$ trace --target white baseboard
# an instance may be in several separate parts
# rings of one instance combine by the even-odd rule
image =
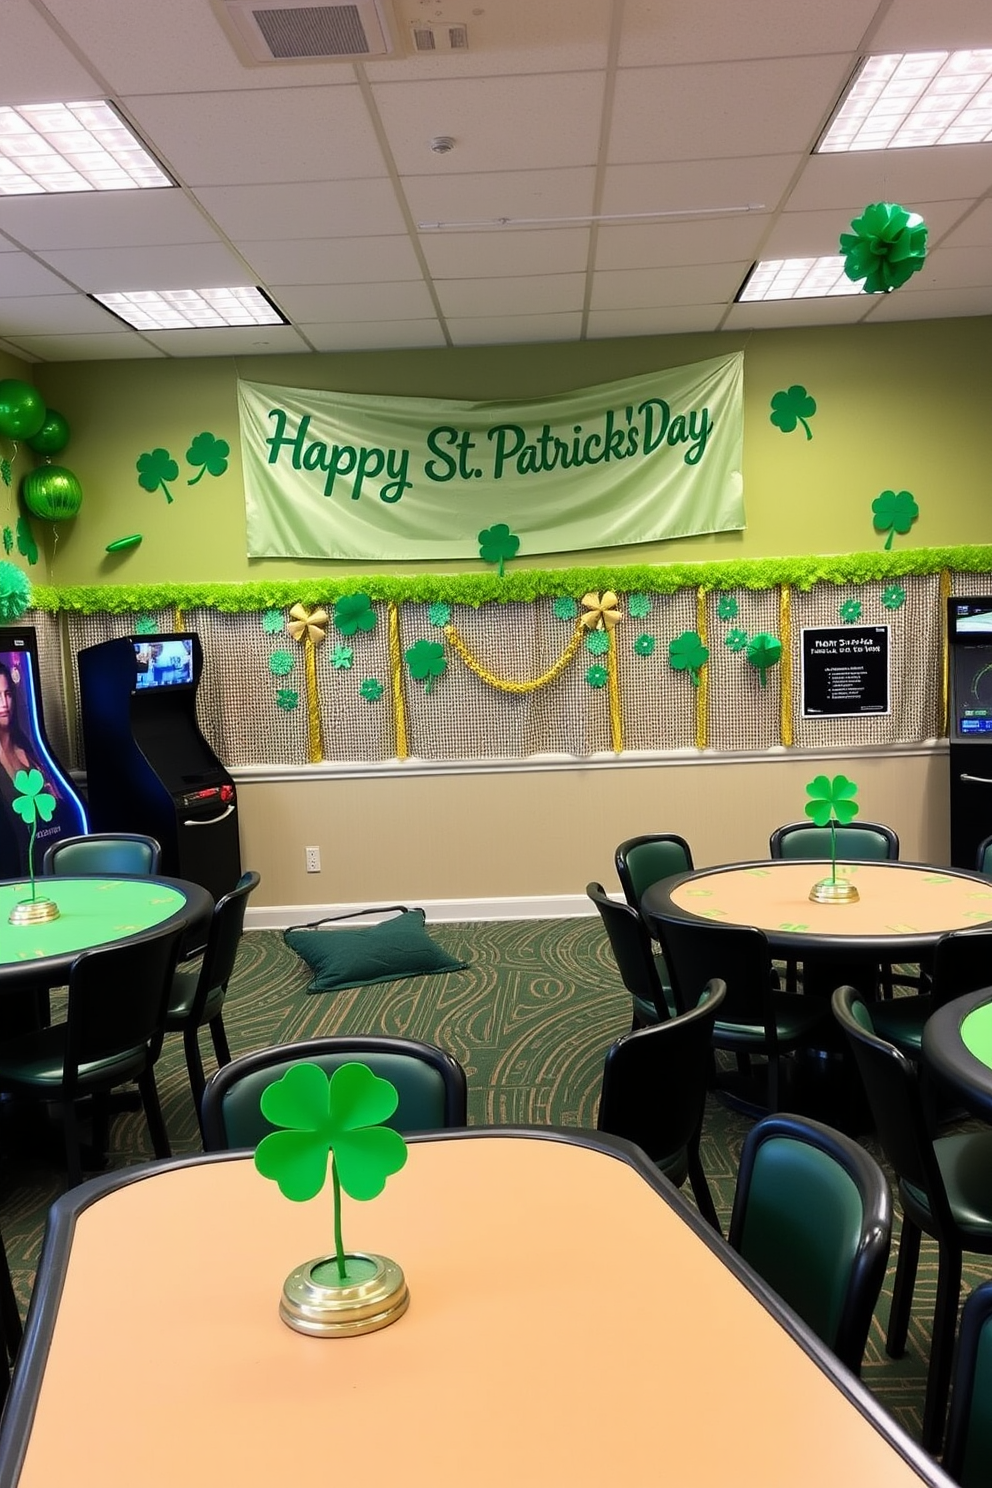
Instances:
[[[484,900],[440,901],[422,900],[409,906],[423,908],[429,923],[573,918],[595,914],[595,909],[584,894],[563,896],[541,896]],[[249,905],[245,919],[246,930],[278,928],[311,923],[326,917],[341,916],[371,907],[361,904],[311,904],[256,906]],[[363,916],[362,923],[375,923],[375,916]]]

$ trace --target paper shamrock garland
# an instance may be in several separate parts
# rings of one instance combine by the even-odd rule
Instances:
[[[35,768],[17,771],[13,779],[14,789],[19,793],[13,798],[12,808],[31,829],[28,848],[28,860],[32,902],[37,898],[33,858],[33,854],[39,818],[46,823],[51,820],[56,808],[55,796],[45,790],[43,774]]]
[[[805,807],[805,814],[818,826],[831,825],[831,882],[836,884],[836,824],[848,825],[859,812],[859,806],[853,799],[858,789],[856,784],[842,774],[831,778],[821,774],[806,786],[806,792],[810,798]]]
[[[866,206],[862,214],[850,222],[852,232],[840,235],[840,251],[845,257],[845,274],[853,281],[864,280],[863,293],[887,293],[902,286],[913,274],[921,269],[926,257],[927,227],[920,216],[895,203],[875,203]]]
[[[344,1063],[329,1077],[319,1066],[305,1062],[291,1066],[281,1078],[264,1088],[259,1107],[268,1121],[281,1129],[264,1136],[256,1148],[254,1160],[258,1172],[277,1183],[283,1196],[297,1203],[314,1198],[324,1186],[330,1162],[334,1210],[335,1262],[340,1283],[347,1283],[348,1272],[341,1227],[341,1190],[360,1202],[381,1194],[388,1177],[402,1169],[407,1159],[406,1143],[400,1133],[382,1125],[397,1111],[398,1090],[362,1063]]]

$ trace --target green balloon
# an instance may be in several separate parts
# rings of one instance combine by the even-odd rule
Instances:
[[[0,383],[0,433],[11,439],[30,439],[38,433],[45,422],[46,406],[38,391],[25,382],[15,379],[2,379]]]
[[[55,410],[49,408],[39,431],[27,440],[29,448],[40,454],[50,455],[61,451],[69,441],[70,431],[65,418]]]
[[[21,493],[25,504],[34,515],[47,520],[58,521],[74,517],[79,511],[82,500],[82,489],[76,476],[68,468],[52,465],[43,465],[28,473],[21,482]]]

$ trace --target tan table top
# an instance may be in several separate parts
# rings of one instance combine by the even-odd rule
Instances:
[[[19,1488],[145,1488],[354,1484],[491,1488],[614,1483],[706,1488],[732,1481],[767,1488],[919,1483],[921,1476],[687,1223],[681,1198],[666,1202],[629,1163],[593,1147],[496,1131],[477,1137],[411,1143],[408,1165],[372,1204],[345,1203],[345,1243],[394,1256],[404,1268],[412,1295],[408,1314],[386,1330],[354,1340],[316,1340],[292,1333],[276,1315],[282,1280],[295,1265],[331,1248],[331,1194],[291,1204],[243,1158],[169,1168],[107,1194],[79,1215]],[[923,1481],[950,1483],[935,1466]],[[58,1281],[51,1253],[44,1284]],[[845,1375],[856,1400],[868,1396]]]
[[[830,875],[830,862],[777,860],[695,873],[669,890],[670,905],[691,915],[729,923],[754,926],[776,936],[847,937],[901,937],[918,940],[933,939],[947,931],[975,926],[992,921],[992,881],[979,875],[918,865],[893,863],[838,863],[838,875],[852,879],[859,891],[859,901],[852,904],[822,904],[808,898],[812,884]],[[645,897],[645,909],[661,909],[650,889]]]

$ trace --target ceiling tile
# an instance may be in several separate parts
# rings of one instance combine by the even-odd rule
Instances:
[[[120,321],[100,305],[83,295],[69,293],[36,297],[0,298],[0,336],[10,337],[37,334],[99,332],[109,333],[120,329]]]
[[[915,202],[962,199],[984,194],[992,185],[992,147],[984,144],[813,156],[809,159],[786,205],[787,210],[848,209],[854,216],[867,203],[882,201],[898,202],[915,209]]]
[[[771,211],[775,210],[804,159],[801,155],[791,154],[708,161],[687,161],[665,164],[613,165],[607,168],[601,211],[606,214],[700,210],[751,205]]]
[[[947,290],[982,286],[988,282],[992,246],[988,244],[982,247],[938,248],[928,253],[922,269],[907,282],[903,289],[916,293],[932,289]]]
[[[551,312],[581,311],[585,287],[585,274],[558,274],[489,279],[485,283],[485,302],[490,314],[511,316]],[[435,280],[436,291],[446,318],[470,316],[472,311],[480,302],[479,282],[471,279]]]
[[[16,295],[31,296],[65,296],[74,294],[74,287],[24,251],[4,255],[0,280],[0,297],[8,297]]]
[[[501,344],[529,344],[577,340],[581,330],[581,315],[577,312],[569,313],[501,316],[503,317],[460,317],[447,322],[454,346]]]
[[[309,351],[306,341],[295,327],[278,325],[274,326],[251,326],[196,328],[181,330],[144,332],[145,337],[164,353],[176,357],[255,355],[278,354]]]
[[[441,52],[366,62],[365,69],[374,82],[484,76],[512,72],[522,67],[537,74],[601,68],[606,62],[611,8],[600,0],[541,0],[540,4],[515,5],[504,3],[468,9],[450,0],[431,0],[426,11],[421,0],[397,0],[394,6],[397,39],[409,50],[410,22],[427,20],[439,27],[452,21],[467,26],[468,50],[459,53]]]
[[[753,257],[772,219],[763,213],[749,213],[738,216],[646,224],[601,224],[597,232],[596,270],[659,268]]]
[[[412,319],[399,321],[341,321],[319,324],[301,323],[300,328],[316,351],[322,352],[430,347],[440,347],[446,344],[443,332],[436,319]]]
[[[728,330],[787,328],[820,325],[837,325],[854,324],[862,320],[871,308],[866,302],[871,297],[860,295],[801,300],[737,303],[732,305],[726,315],[722,328]]]
[[[878,6],[878,0],[831,0],[830,5],[814,6],[796,4],[794,0],[763,0],[760,5],[728,5],[725,0],[694,0],[693,5],[673,5],[670,0],[624,0],[620,64],[625,67],[752,58],[799,56],[844,50],[856,52]]]
[[[582,216],[593,212],[595,172],[591,167],[587,169],[512,171],[446,177],[407,176],[402,184],[414,221],[480,224],[501,218],[552,219]]]
[[[711,305],[672,306],[651,310],[615,310],[591,311],[588,317],[587,336],[592,339],[649,335],[663,335],[713,331],[719,328],[720,322],[726,311],[726,303]]]
[[[423,233],[420,239],[421,247],[432,274],[438,279],[503,277],[517,275],[584,272],[587,264],[590,234],[588,226],[568,229],[496,229],[480,232]]]
[[[941,246],[955,247],[986,246],[992,244],[992,200],[988,200],[975,207],[943,240]]]
[[[50,251],[43,255],[46,262],[81,288],[91,293],[153,289],[169,289],[243,286],[252,282],[251,275],[237,257],[220,242],[152,248],[91,249],[75,251]]]
[[[59,35],[46,23],[38,9],[27,0],[3,0],[2,20],[4,65],[0,70],[0,104],[11,105],[59,100],[81,100],[104,96],[102,86]]]
[[[408,237],[390,236],[373,238],[307,239],[302,241],[255,242],[244,244],[244,255],[261,281],[283,284],[344,284],[376,281],[381,278],[399,282],[405,279],[421,281],[424,275]]]
[[[875,297],[879,301],[871,316],[872,321],[893,321],[938,318],[951,318],[992,315],[992,287],[980,289],[938,289],[917,291],[910,295],[903,290],[886,296]]]
[[[95,334],[29,335],[18,338],[18,345],[26,352],[45,362],[64,362],[127,359],[147,359],[161,357],[162,353],[142,339],[138,334],[123,331],[118,333]]]
[[[288,316],[300,325],[336,321],[411,319],[431,318],[435,311],[426,284],[413,282],[385,283],[373,285],[346,285],[272,286],[272,296]]]
[[[597,310],[659,308],[667,306],[708,305],[733,298],[750,266],[750,261],[663,269],[597,272],[594,276],[590,309]]]
[[[831,255],[840,253],[840,234],[850,231],[852,213],[831,209],[818,212],[786,212],[780,216],[762,246],[761,259]],[[967,204],[962,202],[941,202],[937,203],[921,203],[916,209],[928,224],[930,241],[941,236],[960,215]]]
[[[0,197],[0,228],[29,248],[40,250],[115,247],[119,248],[216,241],[216,233],[198,208],[177,188],[142,190]]]
[[[405,232],[406,224],[391,182],[385,176],[374,179],[209,187],[199,188],[196,197],[224,234],[238,243],[265,240],[385,235]]]
[[[988,48],[990,44],[989,12],[983,4],[975,5],[972,0],[941,0],[938,5],[931,0],[894,0],[890,7],[880,7],[879,29],[872,36],[871,52],[876,53],[944,49]]]

